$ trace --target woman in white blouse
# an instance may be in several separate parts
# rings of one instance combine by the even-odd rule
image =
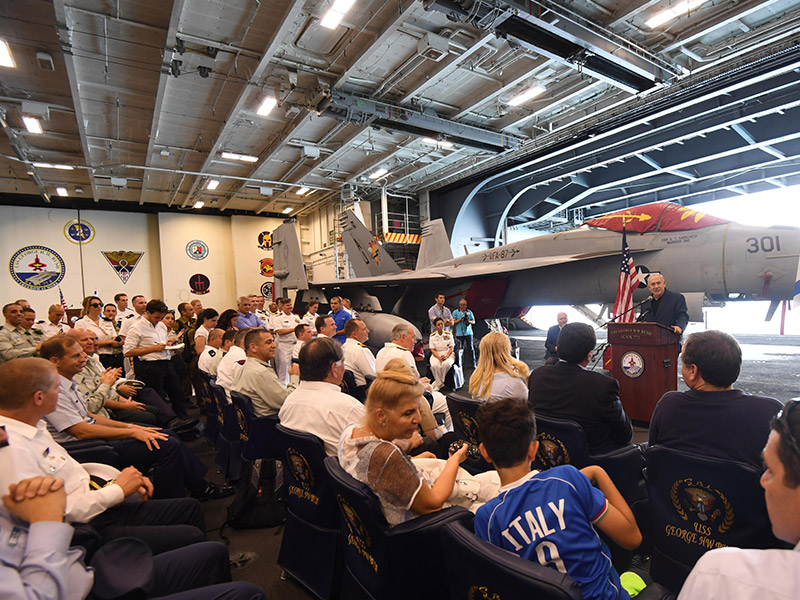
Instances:
[[[95,296],[89,296],[83,299],[81,317],[75,324],[75,329],[86,329],[97,335],[97,355],[105,368],[114,366],[114,351],[122,346],[121,342],[116,340],[117,334],[113,321],[105,320],[102,315],[103,305],[102,300]]]
[[[469,391],[474,399],[484,401],[511,398],[527,401],[528,397],[527,379],[529,374],[529,369],[526,364],[512,357],[510,341],[506,334],[499,332],[491,332],[482,338],[479,348],[480,354],[475,370],[469,380]]]

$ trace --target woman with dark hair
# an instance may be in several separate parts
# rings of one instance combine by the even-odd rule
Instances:
[[[114,351],[122,347],[122,342],[117,341],[117,332],[112,321],[105,320],[102,314],[104,304],[98,296],[86,296],[82,303],[81,317],[75,324],[75,329],[87,329],[97,336],[96,351],[101,362],[104,367],[122,367],[122,354],[118,353],[116,362]]]
[[[212,308],[205,308],[197,317],[198,326],[194,335],[194,349],[197,356],[201,355],[205,347],[208,336],[211,330],[217,327],[219,316],[216,310]]]
[[[227,309],[220,315],[217,323],[216,327],[225,331],[232,329],[237,329],[236,324],[238,317],[238,311],[234,309]]]

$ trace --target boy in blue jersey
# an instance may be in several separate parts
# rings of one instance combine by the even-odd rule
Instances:
[[[604,470],[596,466],[587,467],[580,471],[568,464],[540,472],[530,470],[530,463],[535,457],[538,446],[535,418],[527,403],[512,399],[483,404],[478,411],[477,419],[482,441],[480,450],[485,460],[494,463],[502,484],[498,496],[477,510],[474,527],[477,536],[522,557],[569,574],[578,584],[585,600],[629,599],[629,593],[621,586],[619,576],[612,565],[610,551],[595,530],[595,526],[623,548],[634,549],[641,544],[641,535],[631,510]]]

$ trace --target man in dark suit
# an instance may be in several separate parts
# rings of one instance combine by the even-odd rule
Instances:
[[[596,336],[591,326],[581,323],[564,324],[557,341],[559,361],[555,364],[543,366],[533,371],[529,379],[529,403],[536,414],[575,421],[583,427],[591,454],[605,453],[627,445],[632,437],[632,425],[621,404],[619,397],[619,385],[616,379],[586,369],[596,342]]]
[[[559,334],[562,328],[567,322],[568,318],[566,312],[559,312],[557,316],[557,324],[549,328],[545,343],[546,353],[544,358],[549,364],[557,361],[558,355],[556,349]]]
[[[666,290],[666,281],[661,273],[651,273],[647,280],[647,286],[653,299],[643,304],[638,321],[656,322],[670,328],[679,335],[684,331],[688,323],[688,311],[684,295]]]

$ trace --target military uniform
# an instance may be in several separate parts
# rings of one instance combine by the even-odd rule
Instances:
[[[44,320],[40,320],[35,323],[36,327],[42,331],[44,340],[48,339],[59,334],[65,334],[69,332],[71,328],[67,323],[60,322],[55,324],[46,319]]]
[[[353,338],[348,338],[343,345],[345,368],[353,373],[357,385],[360,386],[366,385],[366,375],[376,377],[375,364],[375,358],[370,349]]]
[[[236,375],[231,390],[241,393],[251,398],[255,414],[258,417],[277,414],[285,399],[296,387],[292,384],[285,388],[272,367],[267,363],[255,357],[247,357],[246,361]]]
[[[289,382],[289,376],[288,372],[291,365],[293,348],[296,341],[296,337],[293,330],[296,326],[300,324],[300,319],[297,315],[292,313],[288,314],[281,312],[280,314],[272,318],[268,327],[273,331],[277,331],[283,329],[292,329],[290,333],[275,335],[277,345],[274,362],[276,372],[280,381],[285,384]]]
[[[436,392],[444,385],[444,381],[447,374],[453,365],[455,360],[454,347],[454,339],[453,335],[450,331],[445,330],[440,334],[435,331],[430,335],[429,342],[429,348],[442,356],[450,354],[445,360],[440,360],[431,354],[430,361],[431,370],[434,376],[433,388]]]
[[[218,370],[219,363],[223,357],[223,351],[207,344],[198,359],[198,369],[204,372],[216,377]]]
[[[0,330],[0,364],[16,358],[35,356],[39,354],[36,347],[43,339],[43,334],[37,334],[32,330],[26,330],[21,327],[13,328],[8,324]]]

